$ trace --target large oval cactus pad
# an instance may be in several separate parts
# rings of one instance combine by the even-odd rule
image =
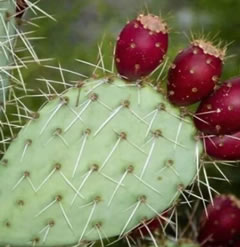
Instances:
[[[201,151],[201,146],[194,137],[195,129],[190,119],[182,116],[179,110],[167,102],[166,98],[150,85],[141,86],[132,84],[126,84],[123,80],[103,78],[98,80],[90,79],[81,84],[68,90],[46,104],[39,112],[19,133],[18,137],[13,141],[1,162],[0,169],[0,244],[23,245],[27,246],[33,244],[50,246],[74,244],[86,240],[92,240],[125,234],[145,218],[150,218],[170,207],[187,185],[193,182],[197,172],[197,152]]]

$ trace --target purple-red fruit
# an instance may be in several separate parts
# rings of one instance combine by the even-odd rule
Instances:
[[[208,95],[213,91],[215,84],[220,76],[221,76],[223,60],[225,54],[225,50],[221,50],[214,46],[209,42],[201,40],[195,40],[190,46],[178,54],[169,70],[168,77],[168,95],[169,99],[173,104],[180,105],[187,105],[192,104],[202,99]]]
[[[24,1],[26,0],[17,0],[16,5],[17,3],[16,8],[16,16],[17,18],[21,18],[23,15],[25,10],[28,6],[26,2]]]
[[[194,118],[195,125],[197,129],[206,134],[211,134],[215,135],[220,134],[230,134],[236,132],[240,130],[240,77],[236,77],[225,82],[222,86],[206,99],[202,101],[195,115],[196,115],[195,120]]]
[[[115,61],[118,72],[122,77],[128,80],[136,80],[148,75],[162,63],[165,54],[166,54],[168,46],[168,32],[167,25],[160,17],[149,14],[147,15],[140,15],[135,19],[128,23],[126,25],[121,32],[117,42],[115,54]]]
[[[208,218],[205,213],[202,215],[202,219],[200,229],[198,240],[202,245],[200,246],[218,246],[218,244],[224,246],[228,246],[233,243],[234,239],[238,237],[240,233],[240,201],[235,197],[231,195],[225,196],[225,195],[217,196],[214,200],[214,205],[207,206]]]
[[[236,160],[240,159],[240,132],[236,132],[236,133],[229,135],[212,136],[208,136],[204,137],[205,148],[208,155],[212,156],[218,159],[225,160]]]

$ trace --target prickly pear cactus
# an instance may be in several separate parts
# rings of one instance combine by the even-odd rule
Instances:
[[[0,232],[0,244],[20,245],[29,246],[33,244],[51,246],[73,244],[116,236],[122,237],[144,220],[162,212],[173,204],[181,193],[185,199],[185,194],[190,193],[185,187],[192,183],[197,173],[198,156],[202,149],[201,145],[195,138],[195,129],[190,118],[186,117],[180,110],[167,102],[166,96],[154,87],[148,84],[127,83],[121,79],[108,77],[101,79],[91,79],[77,84],[51,100],[37,113],[33,114],[32,118],[20,132],[3,157],[0,167],[0,217],[1,221]]]
[[[8,0],[1,0],[0,3],[0,65],[1,69],[0,74],[0,104],[4,106],[5,106],[7,94],[9,87],[10,82],[9,82],[11,74],[11,70],[13,67],[13,62],[14,64],[13,57],[14,52],[13,50],[15,39],[14,35],[16,32],[16,22],[14,17],[16,5],[15,5],[14,1]]]

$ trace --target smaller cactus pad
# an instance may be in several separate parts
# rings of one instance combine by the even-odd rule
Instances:
[[[13,0],[1,0],[0,3],[0,65],[1,69],[0,74],[0,104],[6,105],[7,92],[9,88],[11,73],[12,68],[13,68],[15,56],[14,47],[14,43],[16,39],[16,23],[14,15],[15,15],[15,10],[16,6]]]

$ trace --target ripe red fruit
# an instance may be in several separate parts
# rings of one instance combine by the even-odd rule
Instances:
[[[212,156],[218,159],[227,160],[236,160],[240,159],[240,132],[237,132],[231,135],[214,136],[204,137],[205,148],[208,155]]]
[[[221,75],[222,69],[223,59],[225,54],[225,50],[221,50],[214,46],[209,42],[201,40],[194,40],[191,46],[187,48],[178,54],[173,63],[169,71],[168,76],[168,95],[169,99],[173,104],[180,105],[187,105],[192,104],[202,99],[208,95],[212,92],[216,82]]]
[[[168,34],[167,25],[160,17],[149,14],[147,15],[140,15],[134,20],[126,24],[126,25],[121,32],[117,42],[115,54],[115,58],[116,66],[118,71],[121,76],[128,80],[136,80],[148,75],[156,68],[160,65],[163,60],[163,58],[167,51],[168,45]]]
[[[200,243],[206,243],[202,246],[217,246],[221,244],[223,246],[227,246],[233,242],[234,238],[238,237],[240,233],[240,201],[235,197],[231,195],[223,195],[217,196],[214,200],[214,205],[210,205],[207,207],[208,217],[203,213],[202,218],[201,225],[198,239]]]
[[[194,121],[197,128],[199,130],[206,134],[215,134],[213,135],[222,134],[228,134],[233,133],[240,130],[240,77],[236,77],[227,81],[217,90],[214,93],[204,100],[202,102],[198,108]]]
[[[17,14],[16,15],[17,18],[21,18],[23,16],[24,12],[24,11],[28,6],[26,2],[24,1],[26,0],[17,0],[16,11]]]

